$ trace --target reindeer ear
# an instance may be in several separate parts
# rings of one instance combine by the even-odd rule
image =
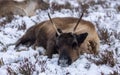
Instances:
[[[88,35],[87,31],[86,33],[84,33],[77,35],[77,40],[79,45],[84,42],[84,41]]]
[[[61,35],[63,33],[61,29],[58,28],[57,30]],[[56,36],[60,36],[57,34],[56,32]]]

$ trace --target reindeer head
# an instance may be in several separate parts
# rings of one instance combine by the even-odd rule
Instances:
[[[89,33],[83,33],[78,35],[74,33],[74,32],[76,29],[82,17],[81,15],[81,17],[78,21],[77,24],[76,24],[74,29],[73,32],[66,33],[63,33],[62,30],[56,28],[54,23],[52,22],[52,18],[51,20],[50,15],[48,15],[49,17],[51,22],[52,24],[53,23],[54,29],[55,29],[57,33],[56,36],[56,41],[55,39],[56,47],[57,52],[58,50],[59,56],[58,65],[62,66],[63,67],[70,65],[71,65],[72,62],[76,60],[79,56],[79,48],[82,43],[83,43],[86,38],[88,34]]]
[[[76,60],[79,56],[79,49],[78,49],[81,44],[83,43],[86,38],[88,34],[88,33],[79,34],[79,35],[74,34],[70,33],[61,33],[58,37],[57,35],[56,44],[56,48],[60,56],[59,57],[58,64],[61,66],[66,66],[71,65],[72,62]]]

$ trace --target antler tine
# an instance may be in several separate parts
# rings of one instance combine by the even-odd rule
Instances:
[[[83,16],[83,12],[79,19],[73,30],[74,33],[79,24]]]
[[[50,20],[53,25],[53,27],[59,36],[61,34],[59,33],[55,24],[52,20],[49,13],[48,12],[48,16]]]

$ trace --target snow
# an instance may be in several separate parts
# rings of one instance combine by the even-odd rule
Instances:
[[[22,2],[26,0],[13,0],[17,2]]]
[[[0,74],[2,75],[6,75],[7,73],[7,71],[1,68],[0,70]]]
[[[22,66],[21,63],[24,65],[24,64],[29,63],[32,70],[33,67],[33,71],[31,73],[31,75],[100,75],[104,74],[105,75],[109,75],[114,73],[114,71],[118,72],[118,75],[120,74],[120,35],[118,35],[120,32],[120,10],[114,9],[118,6],[120,6],[120,1],[118,0],[103,0],[101,1],[105,1],[105,5],[102,6],[97,4],[89,7],[88,12],[83,18],[83,19],[88,20],[95,24],[97,29],[97,27],[96,23],[98,24],[100,29],[106,29],[111,36],[109,36],[110,41],[110,45],[106,43],[101,43],[100,48],[100,53],[101,53],[107,50],[109,51],[113,51],[113,56],[115,60],[115,65],[112,67],[107,64],[104,64],[98,65],[93,62],[89,61],[86,57],[88,57],[91,55],[87,54],[80,55],[79,59],[73,63],[73,64],[68,67],[60,67],[57,63],[59,55],[57,54],[53,55],[53,58],[51,59],[47,58],[47,56],[44,56],[45,50],[44,48],[40,47],[39,47],[35,50],[31,48],[33,47],[26,48],[28,47],[21,46],[19,50],[14,49],[14,46],[16,45],[11,45],[7,47],[8,44],[14,44],[21,36],[25,34],[26,30],[32,26],[41,22],[48,19],[47,13],[50,12],[50,14],[52,18],[55,17],[79,17],[81,14],[81,10],[80,8],[77,12],[75,9],[69,10],[71,9],[62,9],[59,11],[54,11],[54,13],[52,13],[53,11],[49,9],[47,10],[38,10],[36,11],[36,15],[31,17],[23,16],[25,17],[15,16],[15,19],[12,20],[12,22],[6,24],[5,26],[1,27],[0,28],[0,75],[8,75],[8,66],[19,75],[21,75],[21,73],[19,70],[20,66]],[[81,7],[77,1],[87,3],[91,0],[49,0],[48,3],[55,3],[61,5],[65,5],[67,1],[69,3],[70,3],[73,8]],[[20,27],[24,27],[23,24],[24,22],[26,26],[24,30],[24,28],[19,29]],[[5,18],[1,18],[0,21],[1,23],[4,19],[5,21]],[[96,3],[101,0],[95,0],[95,4]],[[15,0],[18,1],[24,1],[22,0]],[[115,32],[117,36],[114,36]],[[95,58],[94,56],[91,57]]]
[[[100,67],[101,72],[105,74],[106,75],[111,74],[109,73],[113,73],[113,72],[112,68],[105,65],[104,65]]]

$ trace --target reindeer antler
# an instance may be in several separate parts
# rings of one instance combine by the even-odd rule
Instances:
[[[83,11],[82,14],[79,19],[73,30],[74,33],[79,24],[83,16]]]
[[[52,20],[49,13],[48,12],[48,16],[50,20],[53,25],[53,27],[57,33],[59,36],[60,34],[55,24]]]

